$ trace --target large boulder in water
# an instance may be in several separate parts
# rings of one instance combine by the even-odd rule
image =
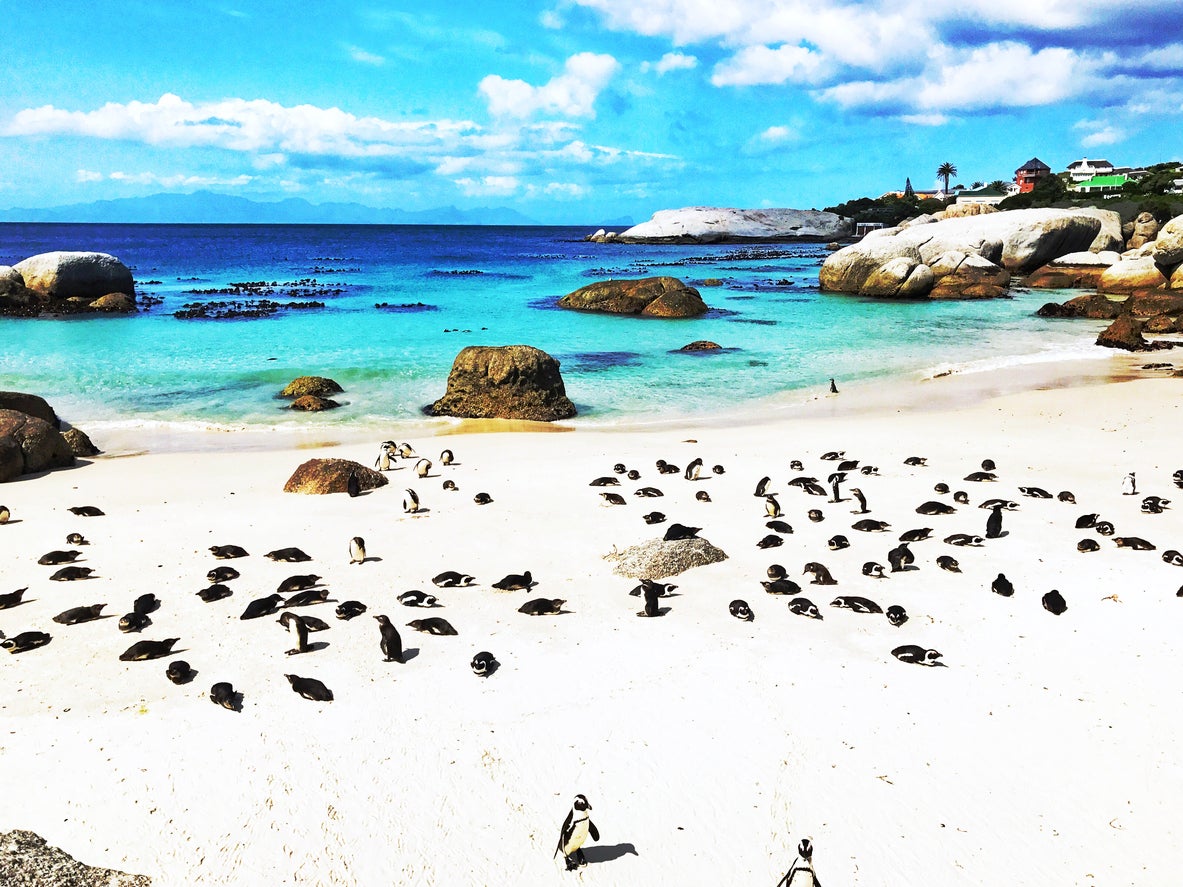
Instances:
[[[278,397],[285,398],[298,398],[308,395],[324,398],[334,394],[343,392],[343,388],[335,381],[326,377],[312,376],[301,376],[293,380],[279,393]]]
[[[365,491],[386,485],[388,481],[385,475],[351,460],[332,458],[315,458],[302,463],[285,484],[283,491],[310,494],[348,493],[349,475],[356,475],[360,490]]]
[[[1150,350],[1150,344],[1143,338],[1142,331],[1145,321],[1137,319],[1128,314],[1123,313],[1116,318],[1111,325],[1101,332],[1096,341],[1097,345],[1131,351],[1141,351]]]
[[[558,302],[558,306],[574,310],[668,318],[679,318],[700,316],[709,310],[696,289],[673,277],[662,276],[649,278],[599,281],[581,288],[562,297]]]
[[[9,480],[18,475],[38,472],[59,467],[67,467],[73,464],[75,458],[69,444],[55,427],[46,421],[15,410],[0,409],[0,482]],[[19,471],[17,456],[19,452]]]
[[[38,255],[25,259],[13,267],[21,274],[25,287],[43,302],[80,298],[92,301],[111,293],[134,295],[134,283],[131,271],[118,259],[105,253],[58,251]]]
[[[430,415],[466,418],[498,418],[548,422],[572,417],[577,413],[574,404],[567,398],[558,361],[545,352],[528,345],[472,346],[462,349],[455,359],[447,381],[446,394],[424,410]]]
[[[1025,282],[1028,287],[1035,288],[1062,289],[1096,289],[1104,270],[1122,259],[1121,255],[1113,250],[1096,253],[1085,251],[1062,256],[1027,275]]]
[[[306,394],[295,399],[290,405],[290,409],[299,411],[310,412],[317,412],[324,411],[340,407],[340,403],[331,399],[314,395]]]
[[[934,281],[927,295],[932,299],[961,299],[998,298],[1008,296],[1010,273],[992,262],[976,254],[967,254],[957,251],[949,251],[939,258],[929,267]]]
[[[1073,298],[1061,304],[1055,303],[1047,303],[1036,312],[1040,317],[1102,319],[1113,320],[1125,311],[1124,301],[1114,301],[1099,293],[1090,293]]]
[[[0,391],[0,410],[11,410],[24,413],[47,422],[56,429],[60,428],[61,423],[52,407],[41,396],[19,392]]]
[[[782,208],[746,209],[697,206],[657,211],[650,220],[621,232],[615,239],[623,243],[696,243],[808,241],[827,242],[851,234],[851,220],[830,212]]]

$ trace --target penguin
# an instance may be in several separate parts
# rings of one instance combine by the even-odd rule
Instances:
[[[863,475],[870,476],[877,476],[879,472],[878,466],[864,465],[859,470]]]
[[[1041,600],[1044,609],[1053,614],[1058,616],[1063,614],[1067,609],[1067,604],[1063,597],[1058,590],[1053,589],[1044,595]]]
[[[153,623],[147,614],[139,613],[134,611],[121,617],[117,626],[120,631],[126,633],[138,633]]]
[[[406,488],[404,497],[402,501],[402,505],[404,513],[413,514],[418,512],[420,508],[420,503],[418,495],[413,489]]]
[[[347,621],[366,612],[367,608],[365,604],[355,600],[347,600],[338,605],[335,611],[337,618]]]
[[[374,466],[377,470],[385,472],[392,469],[392,450],[384,444],[380,449],[379,455],[375,461]]]
[[[319,584],[321,577],[314,574],[307,574],[305,575],[295,575],[287,577],[277,586],[277,594],[287,594],[312,588]]]
[[[588,485],[592,487],[620,486],[619,480],[613,476],[602,476],[594,479]]]
[[[899,538],[900,542],[910,543],[924,541],[931,537],[932,532],[932,528],[914,528],[901,534]]]
[[[807,513],[807,517],[811,522],[818,523],[824,521],[824,513],[819,509],[810,509]]]
[[[657,467],[660,474],[675,474],[680,473],[680,469],[675,465],[667,463],[663,460],[658,460]]]
[[[724,466],[720,464],[716,464],[711,469],[712,473],[716,475],[722,475],[726,472]]]
[[[286,547],[269,552],[264,556],[272,561],[281,562],[293,563],[306,562],[313,559],[300,549],[295,547]]]
[[[847,472],[855,470],[859,467],[859,460],[852,460],[848,459],[839,463],[837,471],[842,472]]]
[[[280,594],[273,594],[264,598],[256,599],[251,601],[240,616],[240,620],[248,620],[273,614],[285,602]]]
[[[441,451],[439,458],[440,463],[445,466],[450,466],[454,464],[455,458],[452,450],[448,449],[445,449]]]
[[[53,581],[72,581],[96,578],[91,575],[94,571],[93,568],[72,566],[65,566],[55,572],[48,578]]]
[[[441,488],[445,491],[458,491],[458,488],[455,482],[451,479],[447,479],[442,482]]]
[[[562,825],[556,850],[554,855],[563,854],[568,872],[587,864],[582,848],[589,835],[594,841],[599,841],[599,832],[590,818],[591,806],[583,794],[576,794],[572,808],[568,813]]]
[[[133,612],[143,614],[148,614],[154,612],[160,608],[160,600],[150,593],[146,593],[138,597],[133,604]]]
[[[997,475],[992,472],[986,471],[977,471],[965,476],[963,480],[970,482],[993,482],[997,480]]]
[[[832,551],[842,550],[850,547],[849,539],[843,535],[835,535],[828,540],[827,547]]]
[[[104,516],[105,513],[97,507],[93,506],[78,506],[67,508],[70,512],[77,516],[95,517],[100,516]]]
[[[166,669],[165,674],[169,681],[177,685],[182,685],[191,681],[195,673],[187,661],[183,660],[175,660],[168,665]]]
[[[958,562],[950,556],[946,555],[941,555],[936,560],[937,566],[942,569],[949,572],[957,573],[961,572]]]
[[[902,662],[930,666],[944,665],[939,660],[942,655],[939,651],[924,648],[917,645],[903,645],[892,650],[892,655]]]
[[[695,500],[702,502],[706,502],[708,503],[712,501],[709,493],[705,490],[700,490],[695,493]]]
[[[308,628],[300,616],[291,612],[284,612],[278,621],[290,633],[294,628],[297,639],[295,648],[285,651],[286,655],[295,655],[304,653],[308,651],[307,639],[308,635]]]
[[[947,544],[960,547],[973,546],[980,546],[983,541],[982,537],[974,535],[961,533],[956,533],[946,537],[942,540]]]
[[[1082,515],[1076,519],[1075,528],[1080,529],[1088,529],[1096,527],[1099,519],[1099,515],[1095,513],[1090,513]]]
[[[142,640],[133,644],[119,656],[119,661],[143,661],[161,658],[171,654],[173,646],[179,642],[179,638],[169,638],[161,641]]]
[[[211,687],[210,694],[211,701],[230,711],[241,711],[241,704],[240,695],[233,688],[232,684],[228,682],[218,682]]]
[[[241,575],[236,569],[226,566],[211,569],[206,575],[207,580],[211,583],[224,583],[237,578]]]
[[[990,515],[987,519],[986,525],[985,538],[990,539],[1000,538],[1002,534],[1002,509],[1001,505],[996,505],[992,510]]]
[[[761,583],[767,593],[779,595],[796,595],[800,593],[801,589],[798,583],[786,577],[782,577],[766,581],[762,581]]]
[[[936,501],[926,501],[916,508],[915,512],[919,514],[928,516],[943,515],[948,515],[956,513],[956,509],[952,506]]]
[[[803,470],[803,463],[799,460],[794,459],[790,461],[790,470],[799,472]]]
[[[798,857],[775,887],[793,887],[795,880],[798,887],[822,887],[815,873],[812,862],[813,846],[807,837],[801,840],[798,847]]]
[[[756,546],[762,550],[781,546],[783,543],[783,537],[774,534],[770,534],[765,536],[755,544]]]
[[[823,616],[815,604],[807,598],[803,597],[797,597],[788,602],[788,608],[791,613],[813,619],[824,620]]]
[[[987,458],[982,461],[980,466],[983,471],[995,471],[997,466],[994,460]]]
[[[696,458],[687,465],[684,474],[684,479],[688,481],[698,480],[703,466],[703,460],[700,458]]]
[[[622,463],[616,463],[613,468],[613,472],[618,475],[625,474],[627,470],[626,466]]]
[[[969,504],[969,497],[967,493],[963,491],[955,491],[953,494],[953,501],[958,504],[967,505]]]
[[[662,583],[652,579],[646,578],[642,578],[640,584],[629,591],[630,596],[639,596],[651,591],[659,597],[663,597],[671,595],[679,586],[671,583]]]
[[[232,590],[227,586],[223,584],[212,584],[212,585],[196,593],[204,602],[209,603],[226,598],[233,594]]]
[[[1130,471],[1122,480],[1121,490],[1123,495],[1136,495],[1136,477],[1135,472]]]
[[[73,562],[80,556],[81,552],[74,550],[65,551],[55,550],[42,555],[38,560],[38,564],[43,566],[50,565],[55,566]]]
[[[12,608],[21,604],[23,594],[28,590],[26,586],[9,593],[0,595],[0,610]]]
[[[866,497],[860,488],[850,488],[849,492],[859,504],[859,509],[851,511],[854,514],[864,514],[868,513]]]
[[[627,505],[627,500],[619,494],[610,492],[602,492],[599,494],[603,499],[605,505],[613,506],[618,505]]]
[[[663,541],[677,541],[696,538],[698,533],[702,528],[685,526],[679,523],[672,523],[666,530],[663,536]]]
[[[770,520],[765,523],[766,528],[773,530],[775,532],[785,535],[791,535],[794,531],[792,526],[786,522],[781,520]]]
[[[9,523],[11,516],[11,510],[6,506],[0,504],[0,526]]]
[[[333,692],[318,679],[303,677],[291,674],[285,674],[293,690],[304,699],[321,702],[331,702],[334,698]]]
[[[1099,521],[1094,527],[1095,531],[1099,534],[1106,537],[1111,536],[1115,533],[1115,527],[1110,521]]]
[[[552,599],[541,598],[528,601],[518,608],[518,612],[526,615],[535,616],[539,616],[558,615],[562,613],[562,608],[566,601],[562,599]]]
[[[628,480],[634,481],[639,480],[641,476],[640,472],[636,469],[632,469],[627,472],[626,476]]]
[[[347,480],[347,493],[350,498],[355,498],[361,495],[361,486],[360,481],[355,471],[351,471]]]
[[[908,547],[908,542],[902,542],[899,546],[889,551],[888,556],[890,567],[890,572],[899,572],[903,571],[914,563],[915,557]]]
[[[438,636],[455,636],[459,634],[454,627],[446,620],[440,617],[432,617],[427,619],[413,620],[406,625],[418,631]]]
[[[492,588],[503,591],[528,590],[532,585],[536,584],[532,578],[531,572],[528,570],[521,574],[508,574],[500,580],[492,584]]]
[[[838,503],[842,501],[840,486],[847,476],[842,472],[835,472],[829,476],[828,481],[831,485],[831,497],[828,501],[832,503]]]
[[[1164,552],[1161,559],[1168,564],[1178,566],[1183,566],[1183,554],[1176,550],[1171,549]]]
[[[429,459],[423,458],[418,460],[415,466],[415,473],[418,478],[427,478],[434,464]]]
[[[1140,551],[1156,550],[1156,546],[1143,538],[1131,536],[1129,537],[1113,537],[1113,540],[1117,547]]]
[[[1141,504],[1141,511],[1144,513],[1159,514],[1170,505],[1170,500],[1164,499],[1158,496],[1151,495],[1144,498]]]
[[[330,626],[328,623],[314,616],[301,614],[300,618],[309,633],[328,630]]]
[[[242,547],[235,545],[215,545],[209,547],[209,551],[218,559],[235,559],[249,556],[249,553]]]
[[[1082,553],[1094,552],[1100,550],[1100,545],[1096,540],[1089,538],[1081,539],[1077,544],[1077,550]]]
[[[409,459],[415,456],[414,450],[409,442],[398,444],[397,448],[399,456],[404,459]]]
[[[1011,597],[1014,593],[1014,589],[1013,585],[1010,581],[1001,571],[991,584],[991,591],[996,594],[1006,597]]]
[[[66,542],[69,545],[89,545],[89,542],[79,533],[74,532],[67,535]]]
[[[475,583],[476,579],[472,576],[454,571],[445,571],[433,577],[431,581],[438,587],[467,587]]]
[[[419,590],[409,590],[398,595],[397,600],[405,606],[431,608],[435,607],[438,602],[437,598],[433,595],[427,594]]]
[[[644,598],[644,609],[637,612],[636,616],[643,617],[659,617],[663,614],[658,603],[660,597],[662,592],[660,584],[655,582],[651,583],[643,581],[641,587]]]
[[[1172,480],[1175,485],[1180,488],[1183,488],[1183,469],[1179,469],[1172,473]]]
[[[378,621],[380,629],[380,649],[386,662],[404,662],[402,643],[401,638],[396,628],[384,613],[373,617]]]
[[[832,394],[838,394],[839,392],[834,378],[830,378],[829,383],[829,392]]]
[[[767,489],[771,479],[770,477],[766,476],[759,480],[755,488],[753,495],[758,498],[764,498],[767,494]]]
[[[1057,496],[1058,501],[1071,504],[1076,504],[1076,500],[1074,494],[1070,491],[1065,490],[1058,493]]]
[[[839,461],[845,456],[845,451],[829,451],[822,454],[819,458],[824,461]]]
[[[786,578],[788,574],[786,568],[779,564],[774,563],[767,568],[766,573],[769,579],[774,580],[782,579]]]
[[[882,565],[873,561],[868,561],[863,564],[861,569],[862,575],[878,579],[887,578],[884,573],[884,569]]]
[[[70,608],[53,617],[54,622],[65,625],[75,625],[95,620],[101,618],[101,611],[106,605],[101,603],[92,605]]]
[[[46,633],[38,631],[27,631],[10,638],[0,641],[0,646],[11,654],[21,653],[44,646],[51,641],[52,636]]]
[[[891,526],[888,522],[884,521],[869,519],[864,519],[854,523],[851,529],[864,532],[883,532],[889,529]]]
[[[309,606],[327,601],[328,593],[328,589],[310,589],[298,592],[284,602],[283,606],[287,608]]]
[[[496,659],[493,654],[487,651],[481,651],[474,655],[470,663],[470,666],[474,674],[481,677],[486,677],[492,674],[496,669],[498,664]]]
[[[858,596],[838,596],[829,604],[833,607],[849,609],[857,613],[880,614],[884,611],[877,603],[867,598]]]
[[[950,493],[950,488],[948,484],[943,482],[939,482],[933,486],[934,492],[943,495]]]
[[[651,525],[662,523],[666,520],[666,515],[661,512],[655,511],[643,515],[643,519],[646,524]]]
[[[743,621],[750,622],[754,620],[754,615],[748,603],[740,598],[732,601],[729,605],[729,611],[732,616]]]
[[[911,456],[904,460],[905,465],[911,466],[926,467],[927,457]]]
[[[643,498],[659,498],[664,496],[663,492],[658,488],[650,486],[645,486],[634,491],[634,495]]]
[[[890,624],[897,627],[903,625],[909,618],[904,608],[899,605],[892,605],[887,608],[885,615]]]
[[[356,536],[351,538],[349,545],[350,564],[363,564],[366,560],[366,547],[364,539],[360,536]]]
[[[805,565],[803,573],[810,573],[814,576],[810,584],[825,585],[834,585],[839,584],[833,578],[828,569],[822,564],[815,562],[810,562]]]
[[[808,481],[801,484],[800,487],[806,494],[816,496],[825,496],[826,492],[825,488],[815,481]]]
[[[1050,492],[1042,488],[1034,486],[1022,486],[1017,489],[1024,495],[1032,498],[1045,499],[1049,499],[1053,498]]]

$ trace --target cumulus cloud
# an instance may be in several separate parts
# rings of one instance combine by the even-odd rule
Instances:
[[[1126,138],[1126,133],[1118,128],[1103,120],[1086,119],[1079,121],[1073,126],[1074,130],[1084,133],[1080,141],[1081,146],[1087,148],[1115,144],[1122,141]]]
[[[805,47],[785,44],[774,49],[763,45],[747,47],[731,58],[717,65],[711,79],[712,84],[719,86],[746,86],[764,84],[781,84],[790,80],[797,82],[813,82],[822,74],[823,60],[821,55]]]
[[[380,66],[384,65],[386,60],[383,56],[372,53],[360,47],[353,45],[346,45],[344,48],[353,60],[365,64],[375,66]]]
[[[182,174],[161,175],[153,172],[128,173],[121,171],[114,171],[105,175],[96,171],[78,170],[76,176],[77,181],[87,183],[107,180],[123,184],[138,185],[150,185],[167,189],[173,189],[220,186],[225,187],[242,187],[252,182],[254,177],[244,174],[229,177],[221,176]]]
[[[554,77],[543,86],[534,86],[522,80],[509,80],[496,75],[487,75],[479,84],[479,91],[487,101],[490,113],[497,117],[527,118],[539,113],[575,117],[594,117],[594,102],[619,68],[618,62],[610,55],[583,52],[572,56],[566,60],[563,73]]]
[[[640,69],[642,73],[654,72],[661,76],[671,71],[680,70],[688,70],[696,68],[698,64],[698,57],[677,52],[668,52],[657,62],[641,62]]]
[[[102,181],[104,177],[102,173],[96,171],[81,169],[77,169],[75,176],[75,180],[80,183],[89,183]]]
[[[795,130],[787,126],[779,125],[769,127],[759,134],[758,138],[762,141],[769,144],[777,144],[798,139],[799,135]]]

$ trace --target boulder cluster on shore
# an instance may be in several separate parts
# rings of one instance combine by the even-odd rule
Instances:
[[[13,266],[0,266],[0,316],[38,316],[44,314],[115,313],[132,313],[136,311],[135,290],[132,271],[118,259],[106,253],[65,251],[57,251],[29,257]]]

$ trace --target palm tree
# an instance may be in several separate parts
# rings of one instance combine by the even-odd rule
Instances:
[[[975,190],[984,187],[985,183],[979,180],[972,183],[971,188]]]
[[[944,179],[944,192],[947,198],[949,192],[949,179],[957,177],[957,169],[951,162],[945,162],[938,167],[937,176]]]
[[[1011,183],[1001,180],[994,180],[988,184],[991,189],[993,189],[1005,193]]]

